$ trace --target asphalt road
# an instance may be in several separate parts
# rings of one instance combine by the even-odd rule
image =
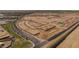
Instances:
[[[79,48],[79,26],[66,38],[59,46],[56,47],[59,48]]]

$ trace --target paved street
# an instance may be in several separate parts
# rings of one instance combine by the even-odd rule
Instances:
[[[79,46],[79,25],[67,38],[56,48],[78,48]]]

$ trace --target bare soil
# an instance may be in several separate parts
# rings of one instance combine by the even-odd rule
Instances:
[[[79,48],[79,27],[77,27],[65,40],[56,48]]]

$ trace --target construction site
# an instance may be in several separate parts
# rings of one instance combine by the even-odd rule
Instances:
[[[28,11],[1,11],[0,20],[1,24],[0,22],[0,47],[3,48],[9,47],[12,48],[79,48],[79,35],[78,37],[79,33],[79,11],[35,11],[29,10],[31,11],[26,10]]]

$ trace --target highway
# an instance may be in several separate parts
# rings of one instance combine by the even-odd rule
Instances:
[[[64,32],[60,34],[58,35],[60,36],[57,36],[50,38],[53,39],[46,44],[40,47],[43,48],[52,48],[53,46],[53,48],[57,47],[61,42],[62,44],[62,41],[74,30],[77,26],[78,28],[79,22],[76,23],[72,26],[69,28]]]
[[[79,26],[66,38],[60,45],[57,46],[57,48],[79,48]]]

